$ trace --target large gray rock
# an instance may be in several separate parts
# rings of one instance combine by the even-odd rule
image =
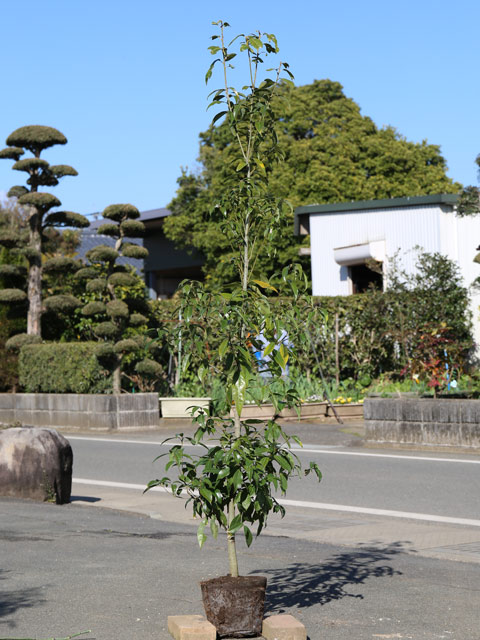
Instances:
[[[71,494],[73,455],[71,447],[68,441],[54,429],[49,429],[26,427],[5,429],[0,431],[0,495],[46,501],[55,500],[57,504],[69,503]]]

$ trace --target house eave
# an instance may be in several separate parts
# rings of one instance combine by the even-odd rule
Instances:
[[[316,204],[301,206],[296,208],[294,214],[294,233],[296,236],[303,235],[307,235],[309,231],[309,226],[308,219],[311,214],[327,214],[369,210],[376,209],[385,209],[403,207],[414,207],[432,205],[446,205],[453,208],[458,200],[459,194],[434,194],[425,196],[417,196],[375,200],[370,200],[324,204]]]

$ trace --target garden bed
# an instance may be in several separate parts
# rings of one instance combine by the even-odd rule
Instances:
[[[298,420],[302,420],[315,419],[329,417],[335,417],[332,408],[325,400],[321,402],[306,402],[301,405],[300,416],[294,408],[284,408],[279,415],[279,419]],[[242,419],[270,419],[274,416],[275,412],[273,405],[269,404],[264,404],[259,406],[253,404],[244,406],[242,412]],[[344,404],[334,405],[337,415],[344,418],[361,418],[363,415],[363,404],[359,403]]]
[[[191,417],[191,406],[198,406],[207,411],[211,402],[211,398],[207,397],[160,397],[160,410],[162,418],[187,418]]]
[[[382,443],[415,444],[449,446],[471,448],[480,448],[480,400],[468,399],[404,398],[366,398],[364,405],[365,428],[367,441]]]
[[[335,411],[338,417],[345,418],[356,418],[361,419],[363,416],[363,403],[350,403],[348,404],[334,404]],[[327,405],[327,417],[334,417],[335,415],[331,405]]]

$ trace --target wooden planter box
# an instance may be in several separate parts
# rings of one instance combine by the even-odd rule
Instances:
[[[272,404],[265,404],[258,406],[254,404],[244,405],[242,412],[242,419],[255,419],[268,420],[273,418],[275,411]],[[300,419],[303,420],[324,417],[327,415],[327,402],[313,402],[311,403],[306,403],[301,406]],[[285,408],[280,413],[279,417],[283,419],[299,419],[299,417],[295,409]]]
[[[160,397],[160,410],[162,418],[191,418],[191,406],[199,406],[206,410],[208,409],[211,399],[208,397]]]
[[[364,403],[364,409],[366,440],[381,443],[418,444],[480,448],[480,400],[460,399],[443,399],[409,398],[367,398]]]
[[[336,404],[334,405],[337,415],[342,418],[356,418],[360,419],[363,418],[363,403],[349,403],[347,404]],[[335,417],[334,413],[331,406],[327,406],[327,417]]]

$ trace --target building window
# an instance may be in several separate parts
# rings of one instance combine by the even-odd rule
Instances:
[[[377,263],[373,268],[364,263],[363,264],[353,265],[348,267],[350,281],[351,281],[352,294],[363,293],[369,288],[373,288],[382,291],[383,289],[383,276],[381,267],[381,263]]]

